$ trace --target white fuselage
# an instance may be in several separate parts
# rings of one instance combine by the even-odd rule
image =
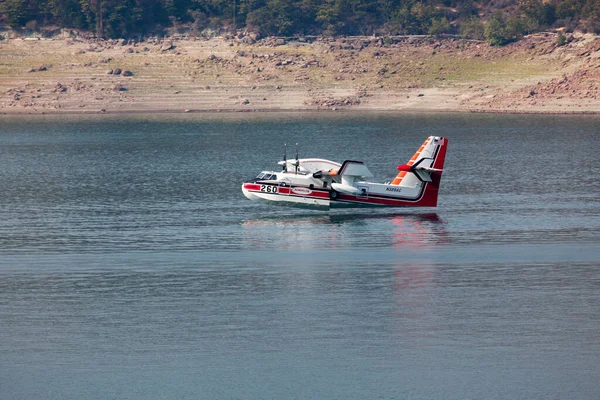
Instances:
[[[248,199],[306,208],[338,208],[393,205],[400,206],[404,204],[392,204],[395,200],[404,202],[417,200],[422,193],[423,184],[419,181],[413,187],[399,186],[358,180],[353,180],[350,184],[337,175],[324,175],[317,179],[306,167],[305,160],[300,160],[303,167],[297,174],[293,166],[286,172],[263,171],[258,178],[242,185],[242,191]],[[313,165],[339,167],[340,164],[326,160],[319,160]]]
[[[243,184],[242,191],[248,199],[292,206],[327,209],[337,207],[391,206],[396,207],[433,207],[437,205],[438,190],[447,147],[447,138],[429,136],[407,164],[398,166],[399,174],[389,183],[377,183],[367,181],[373,176],[365,164],[359,161],[346,160],[342,164],[329,160],[313,158],[307,159],[284,160],[279,163],[282,167],[282,172],[263,171],[254,179]]]

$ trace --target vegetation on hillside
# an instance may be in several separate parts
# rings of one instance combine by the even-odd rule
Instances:
[[[435,35],[454,34],[471,39],[485,39],[497,46],[518,39],[525,34],[564,26],[568,32],[576,29],[600,34],[600,0],[371,0],[112,0],[0,0],[0,21],[16,29],[35,31],[50,27],[81,29],[94,32],[97,36],[114,38],[163,33],[166,29],[181,28],[197,34],[207,30],[218,32],[246,29],[262,35],[292,36],[297,35],[388,35],[421,34]]]

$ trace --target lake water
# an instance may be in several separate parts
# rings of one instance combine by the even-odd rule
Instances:
[[[0,117],[0,399],[600,399],[600,127],[599,117],[408,114],[302,113],[185,115]],[[240,183],[264,169],[277,168],[284,144],[300,143],[300,157],[364,160],[379,180],[390,180],[429,134],[449,137],[449,150],[437,209],[336,210],[328,213],[267,206],[248,201],[241,193]]]

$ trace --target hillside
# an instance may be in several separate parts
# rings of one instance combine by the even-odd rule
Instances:
[[[229,39],[219,37],[203,40],[192,38],[153,39],[142,42],[75,38],[30,40],[14,39],[0,41],[0,113],[106,112],[201,111],[232,110],[391,110],[432,111],[594,113],[600,112],[600,38],[591,34],[570,36],[563,46],[557,45],[557,34],[540,34],[500,47],[485,42],[427,37],[360,37],[316,40],[312,42],[274,38],[248,41],[245,36]]]

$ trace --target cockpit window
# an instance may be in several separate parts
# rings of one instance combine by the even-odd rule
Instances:
[[[277,175],[273,173],[267,172],[261,172],[257,177],[256,179],[259,180],[277,180]]]

